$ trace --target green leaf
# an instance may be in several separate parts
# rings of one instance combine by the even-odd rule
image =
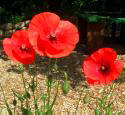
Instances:
[[[99,111],[97,107],[95,110],[95,115],[99,115]]]
[[[50,110],[46,112],[45,115],[52,115],[52,110],[51,112]]]
[[[21,102],[24,101],[24,97],[22,96],[21,96],[15,92],[13,91],[14,94]]]
[[[43,94],[40,99],[41,99],[44,103],[47,97],[47,94]]]
[[[39,111],[39,109],[35,109],[35,115],[42,115],[42,112]]]
[[[48,78],[47,84],[50,89],[52,82],[52,77],[50,75]]]
[[[63,84],[62,85],[62,89],[64,94],[67,94],[70,88],[70,85],[67,80],[64,80]]]
[[[22,72],[24,69],[22,64],[18,64],[18,70]]]
[[[32,113],[31,109],[23,108],[22,109],[22,115],[32,115]]]
[[[113,114],[112,111],[112,106],[113,102],[112,102],[109,104],[108,105],[106,109],[107,109],[107,115],[112,115]]]
[[[29,85],[33,93],[35,91],[36,85],[34,79],[31,81],[31,85]]]
[[[17,104],[17,100],[15,98],[13,101],[13,105],[16,106]]]
[[[12,111],[11,110],[8,106],[7,108],[8,114],[11,115],[12,115]]]
[[[30,96],[31,97],[29,92],[26,91],[23,96],[25,100],[26,99],[29,98],[30,100]]]
[[[106,115],[113,115],[112,111],[108,111]]]
[[[113,102],[112,102],[106,107],[109,108],[111,110],[112,110],[112,106]]]
[[[106,104],[107,96],[105,96],[101,101],[101,105],[104,110],[106,106]]]

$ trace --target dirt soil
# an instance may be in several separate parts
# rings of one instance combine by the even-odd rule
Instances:
[[[64,95],[62,91],[61,86],[63,77],[62,73],[58,75],[58,80],[60,81],[60,85],[58,95],[56,102],[54,106],[55,115],[61,115],[61,113],[66,113],[71,115],[76,112],[76,115],[83,115],[83,113],[87,115],[92,115],[94,114],[94,110],[96,107],[96,98],[101,99],[106,95],[108,95],[107,104],[111,102],[113,102],[113,112],[115,113],[122,112],[123,114],[124,115],[125,113],[125,76],[124,72],[120,78],[113,83],[116,85],[115,91],[111,90],[111,85],[103,86],[91,86],[87,85],[86,80],[85,82],[84,76],[82,72],[82,64],[84,59],[87,55],[83,52],[79,51],[73,51],[71,55],[67,57],[59,59],[58,62],[59,67],[63,70],[61,71],[66,71],[68,74],[68,80],[71,86],[69,91],[67,95]],[[0,62],[0,82],[4,90],[7,99],[9,104],[10,104],[13,109],[13,107],[12,103],[13,97],[12,89],[17,92],[21,94],[23,90],[21,75],[18,69],[17,68],[17,64],[15,64],[10,60],[8,58],[4,53],[5,52],[1,51]],[[36,62],[36,66],[32,65],[30,67],[35,74],[35,75],[38,79],[37,97],[39,98],[41,93],[45,93],[47,89],[46,84],[46,78],[45,73],[47,70],[47,63],[48,59],[43,57],[38,56]],[[4,102],[3,101],[3,96],[1,90],[0,91],[0,111],[4,112],[6,111]],[[30,78],[33,74],[30,73],[28,69],[26,69],[25,73],[25,77],[28,83],[30,80]],[[123,53],[119,53],[118,58],[125,62],[125,56]],[[86,104],[83,99],[87,94],[89,98]],[[52,92],[52,98],[55,92],[54,88],[53,87],[51,94]],[[31,107],[33,103],[32,99],[31,98],[30,104],[31,102]],[[117,50],[117,48],[115,49],[119,52],[120,51],[119,46]],[[124,48],[121,48],[122,52],[124,50],[125,52]],[[40,101],[39,99],[39,104],[41,104]],[[17,114],[18,115],[18,111]]]

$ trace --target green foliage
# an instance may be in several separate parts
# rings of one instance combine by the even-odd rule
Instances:
[[[62,90],[64,94],[67,94],[68,93],[70,89],[70,85],[67,79],[68,77],[67,73],[65,71],[64,74],[64,79],[62,85]]]
[[[47,9],[48,5],[47,1],[39,0],[35,1],[31,0],[27,1],[23,0],[3,0],[2,2],[1,0],[0,9],[0,24],[6,23],[8,22],[17,23],[23,20],[30,19],[31,19],[31,18],[33,15],[46,10],[44,9]]]
[[[22,115],[33,115],[31,109],[25,108],[23,106],[22,111]]]
[[[110,90],[109,93],[104,95],[104,92],[101,99],[99,98],[96,99],[96,104],[95,115],[103,115],[104,114],[109,115],[113,115],[113,106],[112,108],[113,104],[113,101],[110,101],[111,98],[115,89],[118,84],[116,85],[117,84],[113,84],[110,86]]]
[[[90,14],[89,13],[85,13],[83,14],[79,14],[80,18],[81,16],[82,18],[90,23],[95,23],[102,22],[110,18],[108,17],[102,16]]]
[[[27,91],[26,91],[23,96],[25,100],[26,99],[29,98],[30,100],[30,96],[31,97],[29,92]]]
[[[112,23],[120,24],[123,23],[125,24],[125,18],[113,18],[109,21]]]
[[[99,115],[99,111],[97,107],[95,110],[95,115]]]
[[[62,85],[62,89],[64,94],[67,94],[69,91],[70,86],[67,80],[64,80]]]

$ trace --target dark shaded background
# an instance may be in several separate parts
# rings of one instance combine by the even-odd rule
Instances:
[[[5,23],[13,20],[13,18],[17,18],[17,21],[28,19],[32,19],[31,18],[33,15],[43,11],[50,11],[55,12],[59,15],[63,16],[65,18],[72,16],[76,16],[77,13],[82,13],[86,11],[97,12],[103,15],[109,15],[116,16],[116,14],[121,17],[123,16],[124,18],[125,14],[125,7],[124,9],[125,4],[125,0],[27,0],[1,0],[0,3],[0,23]],[[113,12],[109,14],[108,12]]]

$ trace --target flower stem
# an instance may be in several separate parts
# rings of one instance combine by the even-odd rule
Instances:
[[[26,82],[25,84],[24,72],[24,66],[21,73],[23,84],[23,88],[24,86],[25,93],[27,93]],[[29,108],[28,99],[26,96],[26,107]]]
[[[53,108],[53,106],[56,100],[58,92],[59,82],[58,80],[57,84],[55,97],[54,98],[49,110],[50,112]]]
[[[50,78],[48,76],[48,82],[47,86],[48,86],[47,90],[48,98],[47,107],[49,111],[50,105],[50,98],[51,86],[52,85],[50,79],[49,81]]]
[[[51,85],[52,81],[52,79],[50,73],[51,75],[51,68],[52,60],[53,59],[49,58],[48,66],[48,70],[47,81],[47,94],[48,94],[47,107],[48,111],[50,107],[50,97],[51,87],[52,83]]]
[[[33,92],[33,96],[34,102],[35,106],[34,104],[35,109],[38,109],[37,100],[35,94],[35,90],[37,86],[37,76],[36,79],[36,85],[35,82],[34,77],[36,76],[33,76],[33,81],[35,85],[34,87],[35,87]]]

